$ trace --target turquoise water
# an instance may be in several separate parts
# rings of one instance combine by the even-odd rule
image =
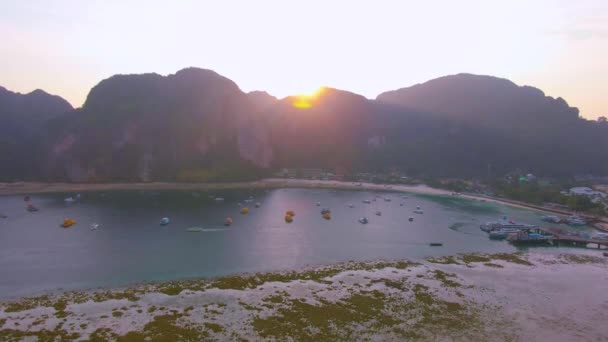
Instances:
[[[516,250],[505,241],[492,241],[478,228],[480,223],[497,219],[505,215],[516,221],[539,224],[541,214],[489,203],[447,197],[407,194],[408,199],[401,199],[404,194],[304,189],[280,189],[268,191],[181,192],[177,191],[147,192],[127,191],[83,193],[80,202],[67,205],[63,199],[74,194],[48,194],[31,196],[31,202],[41,209],[37,212],[26,212],[23,196],[0,196],[0,213],[9,216],[0,222],[0,297],[12,297],[36,294],[47,291],[129,285],[140,282],[215,276],[245,272],[291,269],[306,265],[323,264],[341,261],[405,258],[418,258],[467,252],[511,252]],[[67,230],[59,226],[65,217],[74,218],[78,223]],[[324,206],[332,209],[332,218],[329,222],[321,218],[320,211]],[[283,221],[286,210],[293,210],[297,213],[292,224]],[[240,215],[238,202],[251,208],[249,215]],[[259,209],[243,201],[251,196],[262,205]],[[159,226],[159,220],[165,216],[171,218],[169,226]],[[235,223],[229,228],[222,226],[226,217],[232,217]],[[203,227],[204,232],[187,232],[187,227]],[[365,226],[356,220],[364,215],[371,221]],[[419,205],[425,212],[421,216],[412,212]],[[224,197],[225,201],[219,204],[212,200],[214,196]],[[429,242],[442,242],[444,247],[430,247]],[[381,197],[369,204],[361,203],[367,199],[372,200],[376,195]],[[100,225],[96,231],[88,228],[93,222]],[[383,197],[391,197],[391,202],[384,201]],[[414,222],[407,222],[410,216],[414,217]],[[374,215],[379,209],[383,216]]]

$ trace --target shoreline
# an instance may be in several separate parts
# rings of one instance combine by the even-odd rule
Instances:
[[[442,189],[434,188],[424,185],[381,184],[337,181],[330,181],[295,179],[269,178],[260,180],[245,182],[205,183],[150,182],[146,183],[52,183],[34,182],[0,183],[0,196],[66,192],[115,191],[137,190],[144,191],[174,190],[180,191],[207,190],[266,189],[293,188],[355,190],[387,191],[404,192],[428,195],[444,195],[449,196],[454,192]],[[496,203],[516,208],[549,213],[557,213],[563,215],[571,215],[572,213],[550,208],[546,208],[521,202],[474,194],[461,194],[457,197],[475,200]]]

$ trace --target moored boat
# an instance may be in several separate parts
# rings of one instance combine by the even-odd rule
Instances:
[[[169,224],[170,223],[170,219],[167,217],[162,217],[160,221],[160,225],[164,226]]]
[[[67,228],[72,226],[77,223],[76,222],[74,219],[70,218],[65,218],[61,226],[64,228]]]
[[[562,220],[559,216],[555,215],[545,215],[541,217],[542,220],[546,222],[555,223],[560,223]]]
[[[523,229],[529,229],[534,228],[537,226],[526,224],[519,224],[509,220],[504,216],[500,221],[490,222],[485,223],[480,225],[481,230],[488,233],[495,230],[511,230],[511,232],[515,232],[519,231]]]
[[[363,224],[367,224],[369,222],[367,218],[365,217],[360,217],[358,221]]]
[[[576,215],[572,215],[565,220],[567,224],[574,226],[579,226],[586,225],[587,223],[587,221],[581,217]]]

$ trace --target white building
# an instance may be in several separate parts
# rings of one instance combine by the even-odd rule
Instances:
[[[569,190],[567,194],[569,195],[576,196],[586,196],[591,198],[592,202],[596,203],[600,202],[605,199],[608,195],[602,192],[598,191],[596,191],[588,187],[574,187]]]

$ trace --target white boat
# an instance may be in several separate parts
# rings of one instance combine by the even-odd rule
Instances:
[[[223,202],[224,200],[224,198],[220,197],[216,197],[214,200],[217,202]]]
[[[71,204],[75,202],[76,200],[76,199],[72,197],[68,197],[64,199],[64,202],[67,204]]]
[[[363,224],[367,224],[369,222],[367,218],[365,217],[360,217],[358,221]]]
[[[593,235],[592,238],[598,240],[608,240],[608,233],[607,233],[600,232]]]
[[[261,205],[260,201],[259,203],[258,201],[255,205],[255,208],[259,208]]]
[[[191,227],[186,229],[189,232],[202,232],[204,229],[200,227]]]
[[[100,224],[94,223],[90,225],[90,229],[92,230],[96,230],[99,226],[99,225]]]
[[[414,213],[418,214],[422,214],[424,213],[422,209],[421,210],[420,206],[417,206],[415,210],[414,209]]]
[[[561,218],[559,216],[553,215],[545,215],[541,217],[542,220],[548,222],[555,223],[559,223],[561,222]]]
[[[167,217],[163,217],[160,221],[160,225],[163,225],[164,226],[169,224],[170,223],[170,219]]]
[[[536,226],[525,224],[519,224],[512,221],[508,220],[506,216],[503,216],[502,220],[494,222],[488,222],[484,224],[480,225],[480,229],[488,233],[492,231],[507,230],[511,232],[518,232],[523,229],[530,229]]]
[[[244,202],[249,203],[251,203],[255,200],[251,198],[249,199],[244,200]]]
[[[587,224],[586,220],[581,217],[576,215],[572,215],[565,220],[569,225],[578,226],[585,225]]]

